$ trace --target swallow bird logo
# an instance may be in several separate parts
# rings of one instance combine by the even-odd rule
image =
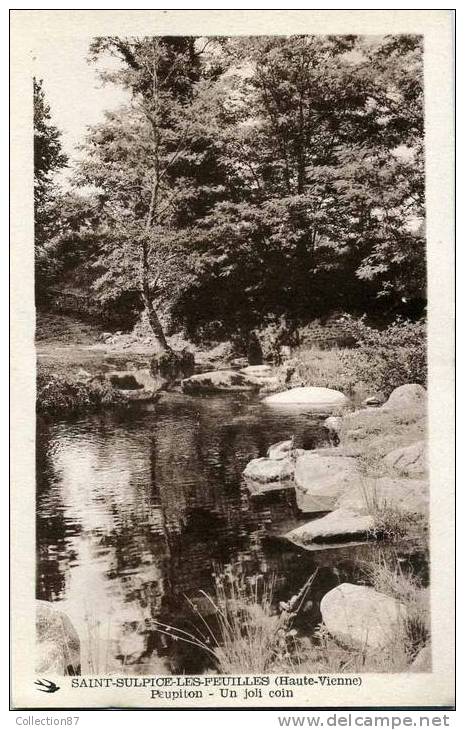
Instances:
[[[43,680],[38,680],[34,683],[37,685],[37,690],[48,693],[53,693],[59,690],[61,688],[50,680],[42,679]]]

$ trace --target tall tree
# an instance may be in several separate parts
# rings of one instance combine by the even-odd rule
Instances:
[[[200,272],[193,294],[218,304],[214,284],[225,300],[225,316],[234,311],[233,302],[243,307],[236,319],[244,318],[245,306],[251,319],[261,320],[269,312],[294,312],[304,319],[334,309],[367,304],[367,295],[386,294],[399,301],[404,294],[420,296],[424,282],[424,241],[418,226],[423,216],[422,107],[421,39],[410,36],[375,38],[301,36],[285,38],[248,38],[231,40],[224,49],[230,63],[229,78],[236,80],[233,92],[225,97],[220,131],[223,148],[220,158],[227,173],[227,196],[198,224],[199,245],[194,255],[193,270]],[[186,291],[185,304],[191,299]]]
[[[202,74],[202,55],[209,41],[198,41],[193,37],[125,39],[108,37],[98,39],[91,45],[91,59],[96,60],[108,54],[118,61],[116,69],[100,72],[103,80],[119,85],[128,92],[129,101],[126,107],[107,114],[103,123],[91,129],[84,146],[86,156],[79,166],[76,184],[92,186],[99,201],[101,222],[109,234],[101,248],[97,264],[104,271],[97,284],[101,287],[128,287],[130,282],[137,283],[146,313],[160,351],[170,350],[154,301],[169,264],[180,260],[179,231],[189,224],[189,211],[193,200],[199,201],[199,195],[193,183],[191,171],[201,165],[209,154],[202,142],[206,121],[214,108],[212,85],[215,74]]]
[[[56,172],[67,165],[67,156],[62,152],[61,133],[51,121],[51,111],[43,89],[43,81],[33,78],[34,167],[34,199],[35,233],[36,287],[36,296],[40,300],[44,295],[53,271],[53,262],[49,253],[49,245],[59,230],[59,209],[57,203],[59,189],[54,179]]]

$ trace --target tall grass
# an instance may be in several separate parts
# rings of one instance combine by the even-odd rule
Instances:
[[[206,618],[190,599],[186,599],[202,625],[202,630],[185,631],[156,621],[155,627],[160,633],[196,646],[210,656],[216,669],[224,674],[261,673],[277,671],[297,671],[298,663],[294,655],[295,643],[295,633],[292,628],[292,624],[305,599],[316,574],[312,575],[299,593],[287,604],[281,604],[281,610],[275,609],[275,578],[266,576],[247,576],[235,566],[228,566],[224,571],[215,573],[215,596],[200,592],[210,605],[213,619]]]

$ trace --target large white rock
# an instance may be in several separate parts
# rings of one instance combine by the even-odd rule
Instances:
[[[337,540],[346,540],[358,538],[366,538],[370,530],[374,529],[375,523],[374,517],[367,515],[361,515],[349,510],[343,509],[339,509],[322,517],[309,522],[287,533],[285,536],[289,541],[301,547],[305,548],[310,546],[314,543],[318,543]]]
[[[279,458],[278,459],[266,457],[262,457],[251,460],[247,465],[243,473],[244,477],[262,483],[276,482],[290,479],[294,476],[295,460],[289,457]],[[302,453],[302,450],[298,450],[298,453]]]
[[[417,475],[427,472],[427,460],[426,445],[425,441],[419,441],[408,446],[396,449],[390,452],[384,457],[383,462],[387,467],[393,470],[400,475]]]
[[[297,387],[268,396],[263,399],[263,402],[269,405],[292,405],[318,408],[331,407],[339,407],[347,405],[349,402],[345,395],[335,390],[321,387]]]
[[[232,370],[219,370],[198,374],[182,380],[182,388],[185,393],[212,392],[231,392],[252,391],[260,389],[260,384],[256,378],[249,377],[238,371]]]
[[[56,608],[54,604],[44,601],[36,601],[36,671],[39,675],[50,674],[64,675],[69,674],[79,674],[81,661],[80,656],[80,641],[76,629],[67,615]]]
[[[350,488],[359,483],[360,479],[356,459],[351,457],[330,455],[326,456],[309,451],[306,451],[297,456],[294,475],[297,506],[302,512],[307,513],[332,510],[341,494]]]
[[[406,513],[414,513],[427,514],[429,505],[429,491],[427,481],[404,478],[392,478],[384,477],[377,479],[366,479],[359,484],[355,484],[345,491],[337,498],[336,506],[362,513],[368,510],[374,505],[378,505],[382,511],[392,509]]]
[[[327,593],[321,601],[320,608],[324,624],[331,634],[349,646],[362,647],[374,650],[381,649],[394,640],[400,629],[407,612],[405,606],[399,601],[391,597],[376,591],[370,587],[356,585],[348,583],[343,583]]]
[[[401,408],[405,408],[409,407],[416,408],[420,406],[425,406],[427,402],[427,393],[424,387],[418,384],[405,384],[395,389],[390,395],[387,401],[381,408],[386,409]]]

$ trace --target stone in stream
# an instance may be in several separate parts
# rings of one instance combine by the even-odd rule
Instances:
[[[251,365],[241,369],[240,373],[248,377],[256,380],[261,387],[263,392],[274,391],[282,387],[282,382],[276,370],[269,365]]]
[[[381,478],[366,478],[361,482],[352,486],[339,495],[336,501],[336,506],[362,513],[367,511],[370,504],[375,503],[381,505],[384,510],[395,509],[397,512],[427,514],[429,505],[429,492],[427,480],[418,480],[406,478],[393,478],[383,477]]]
[[[420,406],[425,406],[427,402],[427,393],[424,387],[418,384],[405,384],[395,389],[390,395],[387,401],[381,408],[386,409],[407,408],[412,407],[417,408]]]
[[[181,384],[183,392],[188,394],[206,392],[206,393],[256,391],[260,389],[260,384],[257,379],[245,375],[240,372],[233,370],[218,370],[197,374],[183,380]]]
[[[422,440],[405,447],[401,447],[390,452],[384,457],[383,461],[384,465],[391,469],[400,475],[405,475],[409,476],[414,475],[423,474],[427,472],[427,463],[426,442]]]
[[[285,538],[298,546],[305,548],[311,546],[315,543],[321,543],[338,540],[351,540],[357,538],[367,538],[368,534],[375,526],[375,519],[370,515],[361,515],[350,510],[344,509],[338,509],[325,516],[309,522],[285,534]]]
[[[247,465],[243,473],[247,480],[250,480],[264,484],[292,479],[295,467],[295,459],[288,456],[283,458],[276,458],[262,457],[251,460]],[[303,453],[303,450],[296,450],[297,453]]]
[[[80,641],[77,631],[68,616],[63,612],[57,609],[54,604],[44,601],[36,601],[36,637],[37,641],[36,652],[36,672],[41,675],[46,674],[56,674],[60,675],[71,674],[80,674]]]
[[[374,650],[382,649],[395,639],[399,632],[401,625],[407,614],[406,608],[401,602],[370,587],[347,583],[343,583],[325,594],[320,605],[320,609],[324,625],[332,635],[347,645]]]
[[[305,451],[297,456],[294,475],[297,505],[300,510],[305,513],[329,511],[334,508],[337,500],[345,491],[359,484],[360,478],[356,459],[351,457],[330,455],[326,456],[309,451]]]
[[[348,405],[349,401],[345,395],[336,390],[320,387],[307,387],[303,386],[294,388],[271,395],[264,398],[263,402],[268,405],[286,405],[299,406],[307,408],[334,408]]]

